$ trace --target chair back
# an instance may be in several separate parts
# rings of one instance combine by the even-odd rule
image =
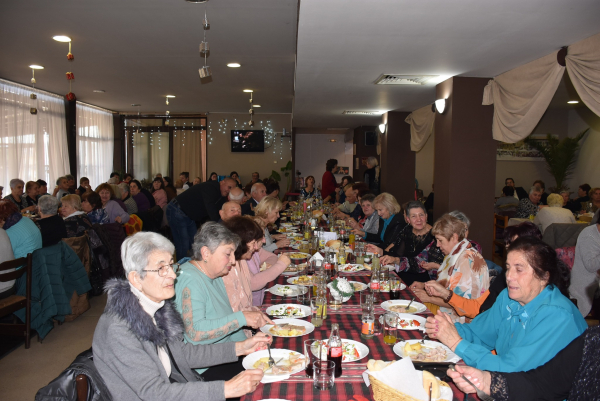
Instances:
[[[6,282],[20,278],[23,274],[27,272],[31,272],[32,258],[32,254],[29,254],[25,257],[7,261],[0,263],[0,282]],[[27,267],[24,269],[18,269],[23,266]],[[7,270],[11,270],[10,272],[6,272]]]
[[[0,282],[7,282],[21,278],[23,274],[26,274],[26,292],[25,296],[17,295],[12,295],[4,299],[0,300],[0,317],[11,314],[21,309],[25,308],[25,324],[0,324],[0,334],[4,334],[12,336],[25,336],[25,347],[27,350],[30,346],[31,317],[32,271],[32,254],[30,253],[25,257],[0,263]]]
[[[506,256],[506,251],[504,241],[503,242],[504,231],[508,225],[509,216],[495,213],[494,215],[493,232],[492,256],[492,260],[497,260],[502,264]]]

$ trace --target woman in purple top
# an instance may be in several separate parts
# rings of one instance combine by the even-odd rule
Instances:
[[[96,188],[96,191],[99,195],[101,199],[103,207],[107,213],[109,217],[109,222],[111,223],[115,222],[119,223],[124,224],[128,222],[130,217],[126,210],[120,204],[115,201],[116,197],[113,189],[111,185],[106,183],[103,183]]]
[[[88,192],[82,195],[82,202],[81,206],[83,211],[87,213],[89,219],[92,224],[106,224],[110,223],[108,215],[102,207],[102,202],[100,196],[96,192],[92,191],[93,192]]]
[[[150,207],[150,203],[148,199],[141,191],[142,186],[138,180],[131,180],[130,183],[130,189],[132,198],[134,199],[138,207],[138,212],[142,212],[147,211]]]

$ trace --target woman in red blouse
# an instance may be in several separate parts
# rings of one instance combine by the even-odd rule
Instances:
[[[322,187],[321,194],[324,202],[329,202],[333,198],[335,198],[335,190],[337,186],[337,183],[334,176],[338,169],[338,161],[335,159],[329,159],[326,163],[326,171],[323,175],[322,180]]]

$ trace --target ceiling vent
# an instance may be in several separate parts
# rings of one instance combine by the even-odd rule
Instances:
[[[381,115],[384,113],[377,111],[356,111],[346,110],[341,114],[350,115],[363,115],[376,116]]]
[[[430,80],[439,77],[434,75],[409,75],[387,74],[381,74],[378,78],[374,83],[377,85],[424,85]]]

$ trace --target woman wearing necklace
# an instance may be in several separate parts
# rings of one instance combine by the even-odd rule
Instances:
[[[402,232],[395,247],[395,255],[387,255],[381,258],[381,264],[393,264],[397,273],[404,283],[410,285],[414,282],[425,282],[437,278],[437,268],[443,259],[443,255],[440,250],[436,245],[435,240],[431,232],[432,227],[427,224],[427,213],[422,203],[418,201],[412,201],[407,204],[405,213],[406,219],[409,224]]]
[[[321,194],[319,190],[318,189],[314,187],[315,183],[315,179],[312,175],[307,177],[306,177],[305,181],[306,185],[306,187],[301,189],[301,196],[305,198],[321,198]]]
[[[247,338],[242,327],[258,328],[272,321],[260,311],[240,311],[234,312],[229,300],[223,279],[230,271],[235,262],[235,251],[241,239],[221,224],[213,222],[206,222],[194,237],[192,260],[183,264],[175,285],[176,307],[182,315],[184,324],[184,338],[187,343],[198,344],[211,344],[243,341]],[[243,370],[241,358],[235,362],[216,366],[209,369],[196,369],[202,376],[204,381],[228,380]]]

